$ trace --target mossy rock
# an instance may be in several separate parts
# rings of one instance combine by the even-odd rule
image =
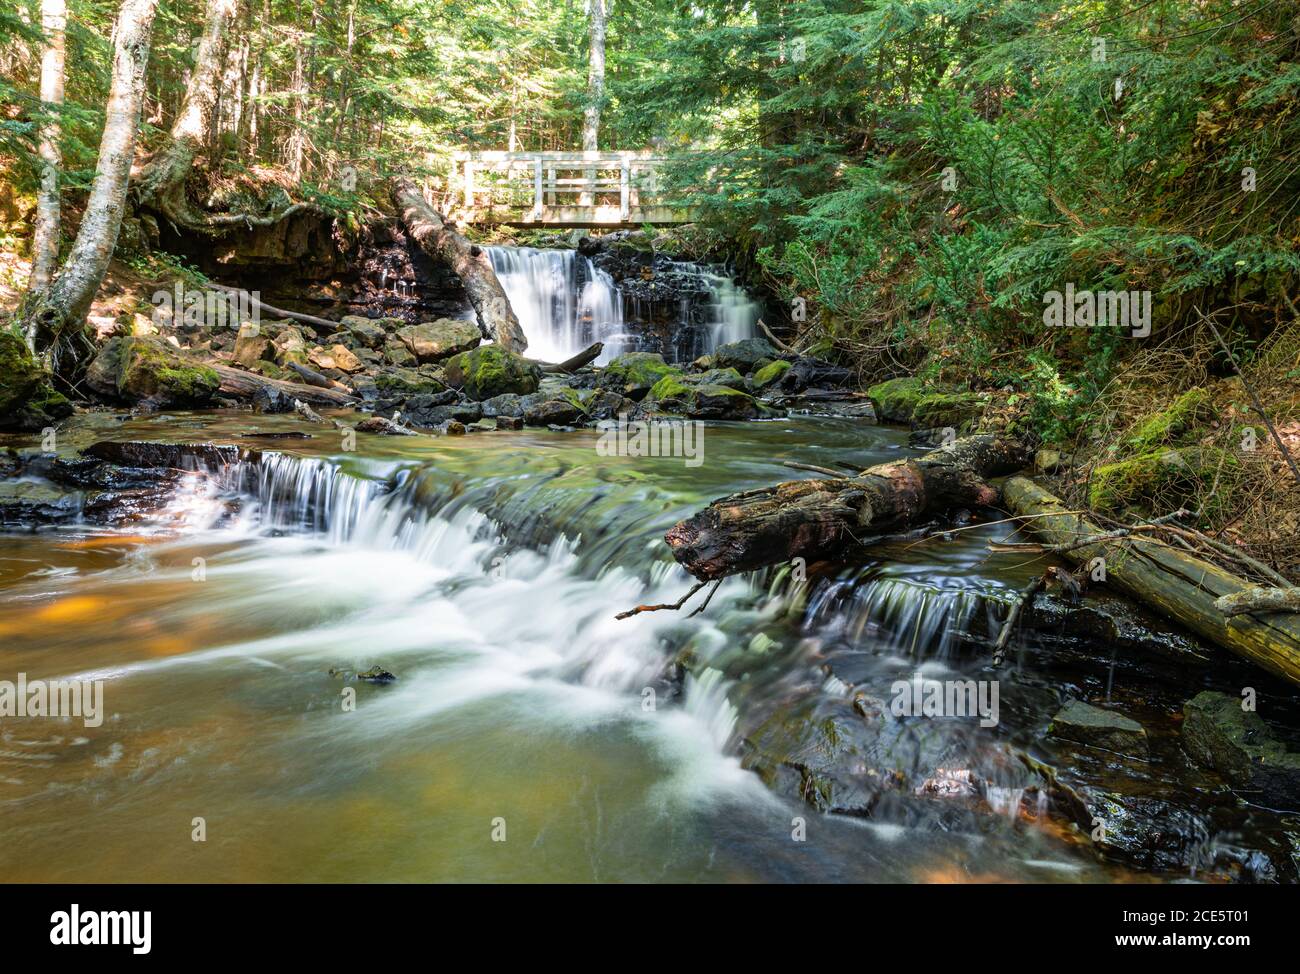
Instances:
[[[481,401],[507,393],[525,395],[537,391],[542,375],[540,367],[518,355],[495,345],[487,345],[457,355],[447,361],[444,370],[445,381],[451,386],[459,388],[472,399]]]
[[[770,342],[763,338],[749,338],[719,346],[712,353],[714,368],[735,368],[745,374],[749,374],[780,358],[780,353]]]
[[[760,412],[757,402],[748,394],[739,390],[716,384],[690,384],[683,382],[679,376],[666,375],[652,389],[645,399],[663,410],[699,419],[729,419],[744,420],[756,418]]]
[[[220,386],[220,379],[213,369],[187,360],[165,343],[154,339],[135,337],[116,337],[106,343],[91,364],[86,375],[86,383],[93,390],[107,397],[125,401],[149,401],[170,406],[199,407],[210,405]]]
[[[1186,445],[1196,439],[1197,428],[1214,417],[1209,393],[1204,389],[1198,387],[1183,393],[1168,407],[1145,419],[1123,442],[1127,452],[1137,454],[1148,453],[1160,447]]]
[[[959,430],[973,423],[988,402],[988,396],[971,392],[932,392],[922,396],[916,401],[911,420],[916,428],[950,428]]]
[[[390,367],[375,373],[373,380],[378,391],[384,398],[400,398],[414,395],[439,393],[446,389],[446,385],[436,377],[410,368]]]
[[[1240,463],[1231,453],[1215,448],[1164,448],[1098,467],[1093,472],[1089,489],[1089,504],[1093,510],[1105,513],[1117,512],[1129,507],[1142,508],[1157,500],[1164,506],[1179,503],[1192,497],[1208,495],[1216,481],[1231,481],[1240,470]]]
[[[49,375],[35,361],[21,338],[7,331],[0,331],[0,429],[15,430],[41,430],[72,414],[72,404],[52,386]]]
[[[634,400],[640,400],[666,375],[680,375],[680,370],[666,363],[659,353],[633,352],[618,356],[605,366],[597,380],[599,387],[620,393]]]
[[[924,383],[918,377],[899,377],[874,385],[868,389],[868,395],[872,402],[880,419],[888,421],[903,423],[911,422],[916,411],[917,405],[926,394]]]
[[[734,368],[720,368],[709,370],[701,374],[684,374],[680,376],[681,381],[687,384],[700,385],[719,385],[743,391],[747,391],[746,379]]]
[[[780,380],[791,367],[791,362],[784,360],[777,360],[756,371],[752,378],[753,387],[757,390],[765,388]]]

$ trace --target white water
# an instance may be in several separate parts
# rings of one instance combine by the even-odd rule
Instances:
[[[623,352],[645,350],[636,332],[642,314],[634,301],[630,318],[625,316],[624,297],[610,275],[594,266],[591,260],[573,250],[546,250],[512,247],[487,248],[494,269],[528,339],[530,356],[549,361],[563,361],[598,340],[606,344],[598,363],[602,365]],[[679,356],[688,360],[713,351],[717,346],[755,336],[759,307],[730,277],[705,266],[687,262],[673,262],[670,273],[697,283],[706,300],[682,297],[672,340],[674,347],[663,350],[669,360]]]

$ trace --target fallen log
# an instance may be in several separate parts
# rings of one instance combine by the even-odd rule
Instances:
[[[300,383],[274,379],[219,364],[208,364],[220,379],[220,392],[238,398],[251,398],[260,388],[272,389],[305,402],[337,408],[345,408],[355,404],[355,398],[333,389],[320,388]]]
[[[1289,613],[1300,613],[1300,587],[1274,588],[1261,588],[1248,589],[1220,597],[1216,602],[1216,608],[1226,616],[1253,615],[1284,612]]]
[[[290,311],[272,306],[254,297],[251,292],[209,281],[207,286],[228,293],[245,295],[247,300],[253,305],[279,318],[287,318],[317,327],[328,329],[330,333],[337,331],[342,327],[339,322],[304,313]]]
[[[553,364],[538,362],[543,373],[555,374],[560,373],[573,374],[584,366],[593,361],[602,353],[604,347],[602,342],[596,342],[578,354],[562,362]]]
[[[1100,527],[1066,508],[1061,500],[1026,478],[1013,476],[1003,487],[1004,504],[1011,513],[1033,519],[1026,521],[1026,528],[1057,546],[1072,561],[1086,564],[1102,556],[1107,580],[1186,628],[1283,678],[1300,686],[1300,615],[1280,613],[1227,616],[1215,605],[1218,599],[1255,589],[1250,583],[1186,551],[1165,546],[1137,534],[1074,548],[1075,540],[1105,533]]]
[[[870,535],[882,535],[925,514],[959,506],[995,504],[999,494],[985,479],[1021,469],[1032,454],[1021,441],[990,433],[962,438],[950,446],[917,458],[876,465],[853,477],[790,481],[725,497],[671,528],[664,537],[678,562],[702,582],[802,557],[809,560],[834,556],[855,545],[870,543]]]
[[[459,277],[467,292],[483,333],[508,351],[522,354],[527,347],[527,342],[517,318],[484,250],[447,225],[442,215],[427,203],[418,187],[406,177],[395,177],[390,184],[391,194],[403,222],[416,242],[430,257],[446,262]]]

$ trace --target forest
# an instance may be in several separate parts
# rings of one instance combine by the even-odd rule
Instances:
[[[0,861],[26,882],[479,882],[1300,883],[1300,7],[1282,0],[19,0],[0,14],[0,754],[0,801],[15,809]],[[111,851],[88,867],[74,852],[93,841]]]

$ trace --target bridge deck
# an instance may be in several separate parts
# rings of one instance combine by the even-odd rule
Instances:
[[[453,213],[454,218],[468,223],[499,224],[521,227],[592,228],[616,228],[687,223],[694,219],[690,210],[657,199],[657,169],[664,159],[642,152],[489,152],[457,153],[452,183],[458,188],[459,206]]]

